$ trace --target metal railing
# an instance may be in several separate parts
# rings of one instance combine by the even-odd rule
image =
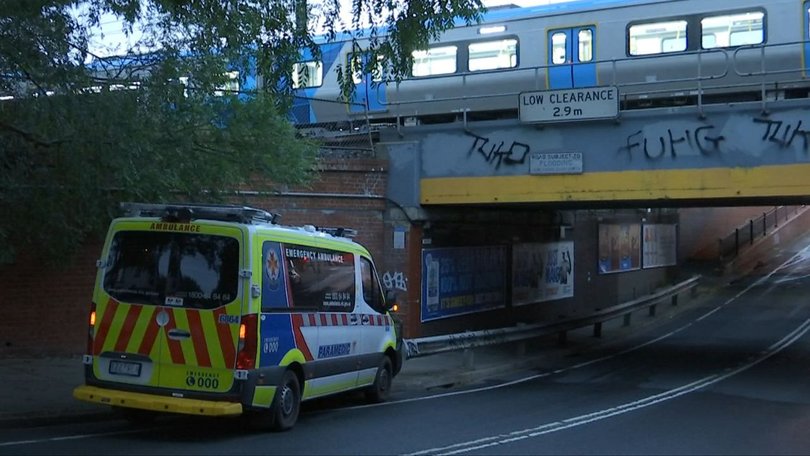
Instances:
[[[615,86],[621,89],[635,87],[645,87],[675,83],[692,82],[697,83],[722,79],[730,75],[731,59],[726,49],[711,49],[673,54],[650,55],[599,60],[575,65],[592,65],[600,69],[609,68],[611,85]],[[683,59],[691,57],[695,59],[694,76],[683,77],[660,78],[655,80],[619,81],[617,76],[622,71],[628,71],[624,65],[638,65],[650,60],[677,58]],[[510,74],[533,73],[534,90],[540,90],[546,86],[546,74],[550,69],[559,68],[558,64],[547,64],[535,66],[518,68],[499,69],[476,73],[468,73],[433,76],[426,78],[431,80],[458,79],[462,88],[466,87],[469,81],[481,78],[491,78],[494,73]],[[432,102],[486,99],[508,96],[517,96],[524,90],[518,91],[476,94],[466,94],[461,96],[433,97],[428,100],[421,98],[400,100],[400,85],[393,81],[386,80],[376,86],[378,100],[383,100],[380,91],[393,85],[393,95],[397,97],[397,101],[379,102],[382,106],[391,107]],[[722,57],[722,69],[718,72],[706,74],[704,70],[704,60],[706,56],[716,54]],[[655,93],[655,91],[645,90],[635,93],[631,91],[622,95],[646,94]],[[672,89],[662,89],[660,93],[667,93]]]
[[[756,240],[765,237],[779,227],[780,223],[785,224],[792,217],[804,210],[807,206],[778,206],[762,214],[761,216],[751,219],[734,229],[734,231],[725,237],[718,240],[719,248],[719,257],[720,261],[728,261],[735,258],[747,247],[753,245]]]
[[[561,342],[565,341],[569,331],[593,325],[595,337],[600,337],[603,323],[624,316],[624,324],[629,326],[632,313],[641,309],[647,308],[650,316],[655,316],[657,305],[669,300],[673,306],[677,304],[679,295],[696,287],[700,279],[699,275],[671,287],[644,297],[603,309],[587,316],[577,317],[547,323],[474,331],[404,340],[405,354],[408,359],[438,354],[446,352],[519,341],[553,335],[557,335]]]

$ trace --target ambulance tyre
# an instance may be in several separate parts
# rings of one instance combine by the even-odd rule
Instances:
[[[388,398],[392,382],[392,366],[390,358],[388,356],[384,356],[377,370],[374,383],[366,389],[365,394],[366,398],[369,402],[376,403],[384,402]]]
[[[284,374],[276,392],[270,412],[271,416],[270,429],[274,431],[285,431],[291,429],[296,423],[300,410],[301,394],[299,381],[297,376],[293,371],[289,370]]]

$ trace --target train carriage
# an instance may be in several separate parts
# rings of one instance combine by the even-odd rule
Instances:
[[[372,123],[414,124],[518,117],[519,92],[600,86],[618,86],[622,109],[806,97],[808,92],[807,70],[809,1],[773,0],[766,3],[754,0],[719,1],[687,0],[577,0],[565,3],[524,8],[512,7],[496,8],[486,13],[482,23],[469,26],[458,24],[427,49],[414,53],[413,73],[399,84],[389,83],[377,75],[355,75],[356,90],[350,103],[341,103],[337,77],[337,65],[348,66],[352,48],[350,42],[323,43],[321,61],[305,57],[295,70],[309,76],[298,81],[293,119],[299,125],[337,126],[349,119],[370,119]]]

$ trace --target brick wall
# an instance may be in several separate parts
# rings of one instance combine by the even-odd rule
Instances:
[[[64,265],[57,267],[49,267],[25,254],[20,255],[15,263],[0,268],[0,304],[4,311],[4,318],[0,319],[0,357],[24,355],[79,354],[84,351],[87,332],[87,322],[96,270],[95,264],[101,249],[101,242],[90,242],[77,255]]]
[[[0,304],[5,313],[0,322],[0,358],[18,356],[78,355],[84,353],[87,333],[87,320],[96,273],[96,261],[99,257],[102,245],[101,240],[86,244],[76,256],[63,266],[49,268],[24,253],[13,264],[0,266]],[[321,177],[308,188],[290,189],[291,195],[270,197],[245,195],[239,198],[241,203],[257,206],[280,213],[282,224],[293,225],[343,226],[357,229],[359,234],[356,240],[366,246],[375,258],[381,271],[385,271],[386,225],[383,219],[387,204],[384,198],[387,181],[387,162],[379,160],[335,160],[322,162]]]

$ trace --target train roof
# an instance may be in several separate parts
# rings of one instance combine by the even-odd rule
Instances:
[[[488,11],[483,16],[481,24],[494,23],[568,14],[582,12],[606,10],[641,5],[667,3],[680,0],[570,0],[560,2],[524,7],[513,5],[501,5],[488,8]],[[336,37],[330,40],[324,35],[315,38],[316,43],[321,44],[346,41],[353,39],[350,33],[337,33]],[[361,40],[369,35],[369,28],[355,33],[355,37]],[[454,23],[454,27],[463,27],[467,25],[463,19],[457,18]],[[383,27],[378,27],[378,35],[385,35],[387,29]]]
[[[495,7],[490,9],[484,16],[483,22],[492,22],[508,20],[524,19],[589,11],[594,11],[640,5],[663,3],[671,2],[673,0],[571,0],[562,2],[545,4],[525,7],[515,7],[511,8]],[[456,26],[460,26],[465,25],[463,21],[456,21]]]

